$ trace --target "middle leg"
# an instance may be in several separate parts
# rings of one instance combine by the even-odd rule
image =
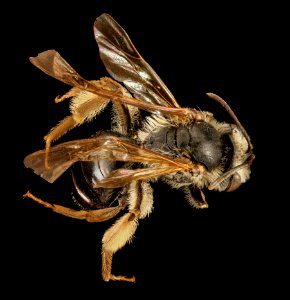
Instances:
[[[129,200],[129,211],[119,219],[117,220],[115,224],[106,231],[102,240],[103,244],[102,251],[102,275],[104,281],[114,280],[135,282],[135,277],[128,277],[120,275],[116,276],[111,273],[112,265],[112,260],[113,254],[123,247],[124,245],[132,239],[138,225],[138,220],[144,218],[149,215],[153,208],[153,192],[148,182],[136,181],[130,184],[128,202]]]

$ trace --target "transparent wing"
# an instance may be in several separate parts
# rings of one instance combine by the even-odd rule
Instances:
[[[192,164],[180,160],[176,160],[170,157],[139,146],[129,141],[126,138],[118,137],[108,133],[98,137],[87,139],[76,140],[67,142],[51,147],[48,158],[49,169],[45,164],[45,159],[46,149],[37,151],[25,157],[24,164],[27,168],[33,169],[35,173],[51,183],[58,178],[73,164],[78,161],[110,160],[117,161],[125,161],[147,163],[158,164],[155,169],[145,171],[142,169],[130,173],[126,170],[128,174],[115,172],[112,176],[116,186],[120,184],[123,185],[124,181],[128,183],[134,176],[135,180],[144,179],[158,176],[162,174],[175,172],[179,170],[192,168]]]
[[[99,86],[93,81],[89,81],[80,76],[56,50],[48,50],[38,54],[36,57],[30,57],[31,63],[48,75],[54,78],[74,87],[74,93],[71,92],[72,95],[80,90],[85,90],[93,93],[105,99],[111,100],[119,103],[132,105],[144,110],[151,112],[162,112],[163,114],[172,115],[181,119],[187,120],[190,118],[195,119],[200,117],[199,112],[193,109],[168,106],[163,103],[160,105],[153,104],[152,102],[146,102],[142,100],[127,96],[125,96],[121,93],[117,93],[116,90],[110,90],[110,86],[104,87]]]
[[[124,84],[133,94],[135,98],[157,105],[172,107],[179,107],[179,105],[172,94],[159,77],[146,61],[143,59],[135,48],[128,35],[122,27],[109,15],[105,13],[96,19],[94,26],[95,37],[99,47],[100,56],[109,74],[116,80],[124,83]]]

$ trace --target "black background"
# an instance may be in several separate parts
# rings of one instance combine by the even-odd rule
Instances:
[[[3,184],[3,247],[7,254],[3,258],[8,266],[5,276],[10,295],[19,292],[24,296],[39,297],[46,295],[96,297],[104,297],[114,291],[120,296],[137,292],[158,290],[163,293],[170,291],[192,295],[212,293],[231,296],[279,292],[284,283],[279,279],[280,255],[268,249],[279,249],[281,241],[274,226],[281,213],[272,180],[275,175],[275,164],[268,152],[272,145],[266,142],[268,135],[275,138],[270,126],[265,126],[272,117],[266,109],[270,106],[273,65],[269,44],[277,43],[278,38],[273,28],[271,8],[246,6],[186,5],[187,1],[157,6],[157,2],[99,1],[85,1],[59,6],[57,1],[37,3],[26,1],[8,10],[9,22],[2,26],[4,33],[4,64],[8,66],[5,76],[8,83],[8,96],[3,99],[7,108],[2,111],[8,121],[2,124],[5,174]],[[93,79],[108,75],[100,59],[93,33],[93,25],[95,18],[104,12],[111,14],[123,27],[144,59],[152,66],[175,96],[181,106],[202,107],[215,112],[217,105],[205,99],[205,92],[213,92],[223,97],[230,105],[250,135],[255,149],[256,159],[253,164],[251,179],[234,193],[207,192],[208,210],[196,210],[190,207],[179,190],[173,190],[162,183],[154,183],[154,210],[148,219],[141,220],[133,242],[127,245],[113,257],[113,274],[136,275],[137,280],[135,284],[120,282],[103,282],[101,278],[101,240],[104,232],[112,222],[98,224],[75,220],[58,215],[22,196],[28,189],[45,200],[70,206],[70,177],[65,175],[52,185],[47,183],[24,167],[22,162],[25,155],[44,147],[43,136],[60,120],[69,114],[68,103],[54,104],[53,99],[67,91],[69,87],[46,75],[32,65],[27,58],[48,49],[56,49],[84,78]],[[93,124],[86,124],[67,134],[60,141],[89,136],[93,131],[109,126],[110,113],[107,109]]]

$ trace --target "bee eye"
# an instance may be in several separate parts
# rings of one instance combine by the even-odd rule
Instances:
[[[241,184],[242,184],[240,175],[238,173],[234,173],[230,179],[229,185],[228,186],[226,190],[227,192],[231,192],[239,188]]]

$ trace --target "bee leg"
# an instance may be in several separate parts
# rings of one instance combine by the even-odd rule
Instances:
[[[42,205],[53,210],[55,212],[64,215],[68,217],[84,220],[88,221],[89,222],[102,222],[110,219],[114,217],[122,210],[126,207],[126,200],[124,199],[119,200],[119,205],[114,207],[110,207],[96,210],[89,210],[91,211],[82,210],[78,211],[70,208],[59,205],[53,204],[46,202],[30,193],[31,192],[27,192],[24,196],[24,197],[28,197]]]
[[[127,242],[131,241],[138,225],[138,220],[146,217],[153,209],[153,196],[152,189],[147,182],[135,181],[130,184],[128,201],[129,203],[129,212],[124,215],[116,221],[114,225],[107,230],[104,235],[102,241],[103,245],[102,250],[102,275],[104,281],[115,280],[122,281],[135,282],[135,277],[116,276],[111,273],[112,265],[112,260],[113,254],[123,247]]]
[[[195,190],[193,188],[186,186],[182,188],[185,193],[186,198],[188,201],[193,207],[201,209],[208,208],[208,204],[205,198],[205,196],[202,190]],[[199,191],[201,195],[197,195],[195,194]]]
[[[114,253],[125,245],[128,241],[132,239],[134,233],[135,233],[138,223],[138,213],[136,210],[136,213],[132,212],[127,213],[120,218],[113,226],[106,231],[104,235],[102,240],[103,244],[102,251],[102,275],[104,281],[115,280],[133,282],[135,282],[135,277],[117,276],[111,274],[112,262],[112,258]]]
[[[75,127],[87,122],[91,121],[94,117],[102,112],[109,102],[109,98],[102,97],[87,91],[81,91],[77,88],[73,88],[62,96],[55,99],[57,103],[62,101],[68,98],[71,98],[70,103],[70,107],[71,115],[64,118],[59,124],[52,128],[48,134],[44,138],[46,145],[45,166],[49,169],[48,159],[48,155],[50,147],[52,142],[58,139],[68,131]],[[99,80],[90,82],[97,88],[105,88],[109,90],[118,92],[119,86],[112,80],[110,81],[104,77]]]
[[[58,124],[58,125],[51,129],[49,133],[44,137],[45,143],[45,166],[48,170],[49,166],[48,161],[48,156],[52,141],[54,141],[61,137],[62,135],[79,124],[74,120],[73,116],[69,116],[65,118]]]

